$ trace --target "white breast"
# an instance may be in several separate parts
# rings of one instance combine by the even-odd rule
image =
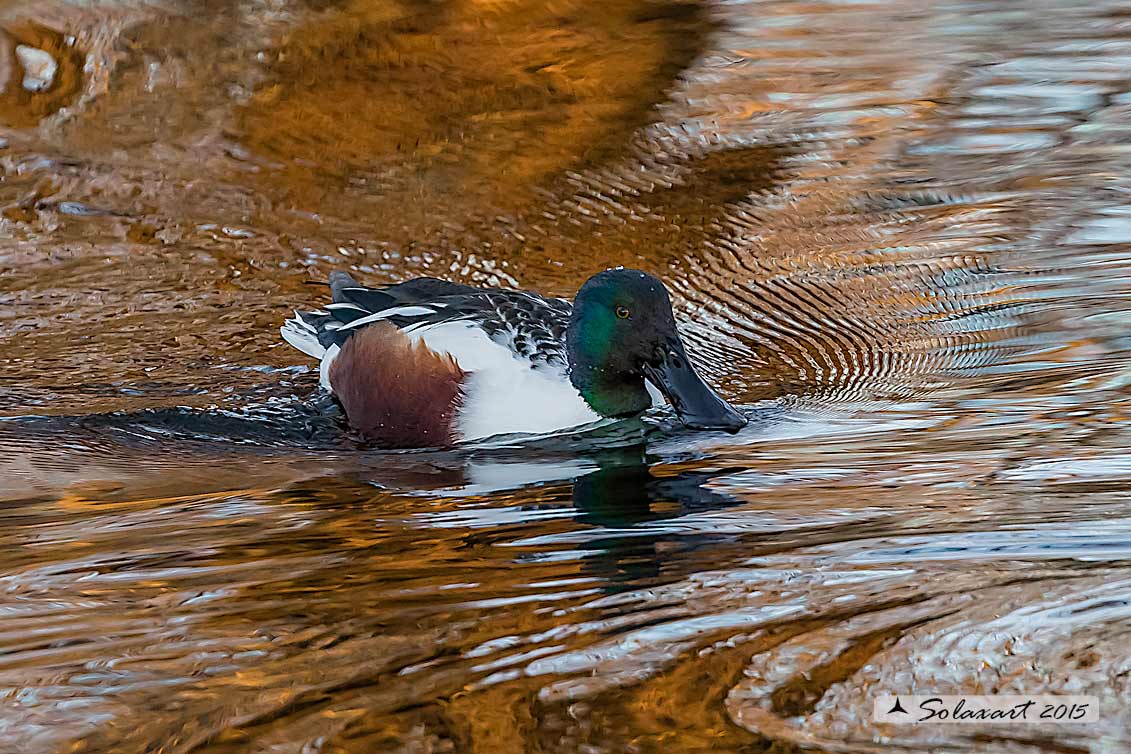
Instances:
[[[592,410],[572,385],[564,368],[533,364],[504,345],[494,341],[480,327],[468,322],[448,322],[407,331],[410,338],[422,341],[430,350],[451,355],[469,376],[465,382],[465,395],[458,419],[458,431],[462,440],[472,440],[505,433],[545,433],[598,421],[601,417]]]

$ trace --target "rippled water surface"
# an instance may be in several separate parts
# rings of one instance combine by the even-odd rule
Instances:
[[[1123,752],[1131,750],[1131,74],[1131,13],[1119,2],[752,2],[448,0],[16,0],[0,9],[0,752],[337,753],[353,752]],[[670,284],[689,345],[709,379],[754,418],[739,436],[678,431],[662,417],[592,435],[531,442],[512,439],[449,451],[384,453],[351,446],[311,364],[277,338],[289,309],[323,300],[328,272],[345,268],[372,285],[424,274],[570,296],[589,274],[615,263],[652,270]],[[1096,694],[1102,722],[1089,725],[895,726],[871,722],[874,695],[902,693]]]

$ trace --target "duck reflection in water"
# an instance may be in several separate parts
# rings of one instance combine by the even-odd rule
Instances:
[[[597,534],[585,541],[584,548],[594,553],[585,560],[587,569],[602,578],[610,591],[633,588],[658,579],[665,568],[671,566],[673,556],[703,547],[718,541],[718,535],[698,528],[690,530],[663,523],[696,513],[713,511],[739,504],[739,500],[706,486],[712,479],[730,472],[721,470],[679,472],[671,476],[654,475],[642,445],[600,458],[600,468],[574,480],[572,496],[577,522],[610,530],[607,534]]]
[[[656,476],[652,472],[642,445],[598,461],[600,468],[574,480],[572,499],[578,513],[577,521],[612,528],[630,527],[642,523],[674,518],[692,513],[712,510],[736,504],[736,499],[703,486],[712,479],[724,473],[716,470],[680,472],[672,476]]]

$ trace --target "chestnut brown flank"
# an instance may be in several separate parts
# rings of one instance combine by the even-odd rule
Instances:
[[[456,442],[455,418],[462,396],[462,382],[466,374],[451,356],[434,352],[421,343],[414,343],[392,323],[375,323],[360,330],[348,339],[330,366],[329,378],[333,391],[343,406],[352,427],[368,439],[390,448],[447,446]]]

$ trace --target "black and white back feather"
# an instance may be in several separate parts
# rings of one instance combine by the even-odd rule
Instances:
[[[331,302],[322,309],[295,313],[295,317],[287,321],[281,331],[283,338],[294,347],[315,358],[323,359],[329,351],[340,349],[352,334],[375,322],[390,322],[407,333],[421,332],[448,323],[463,322],[479,328],[493,341],[510,349],[516,357],[529,361],[532,368],[543,367],[566,369],[565,334],[572,308],[570,301],[557,298],[546,298],[532,292],[477,288],[433,278],[420,278],[380,288],[360,286],[348,273],[338,271],[330,274]]]

